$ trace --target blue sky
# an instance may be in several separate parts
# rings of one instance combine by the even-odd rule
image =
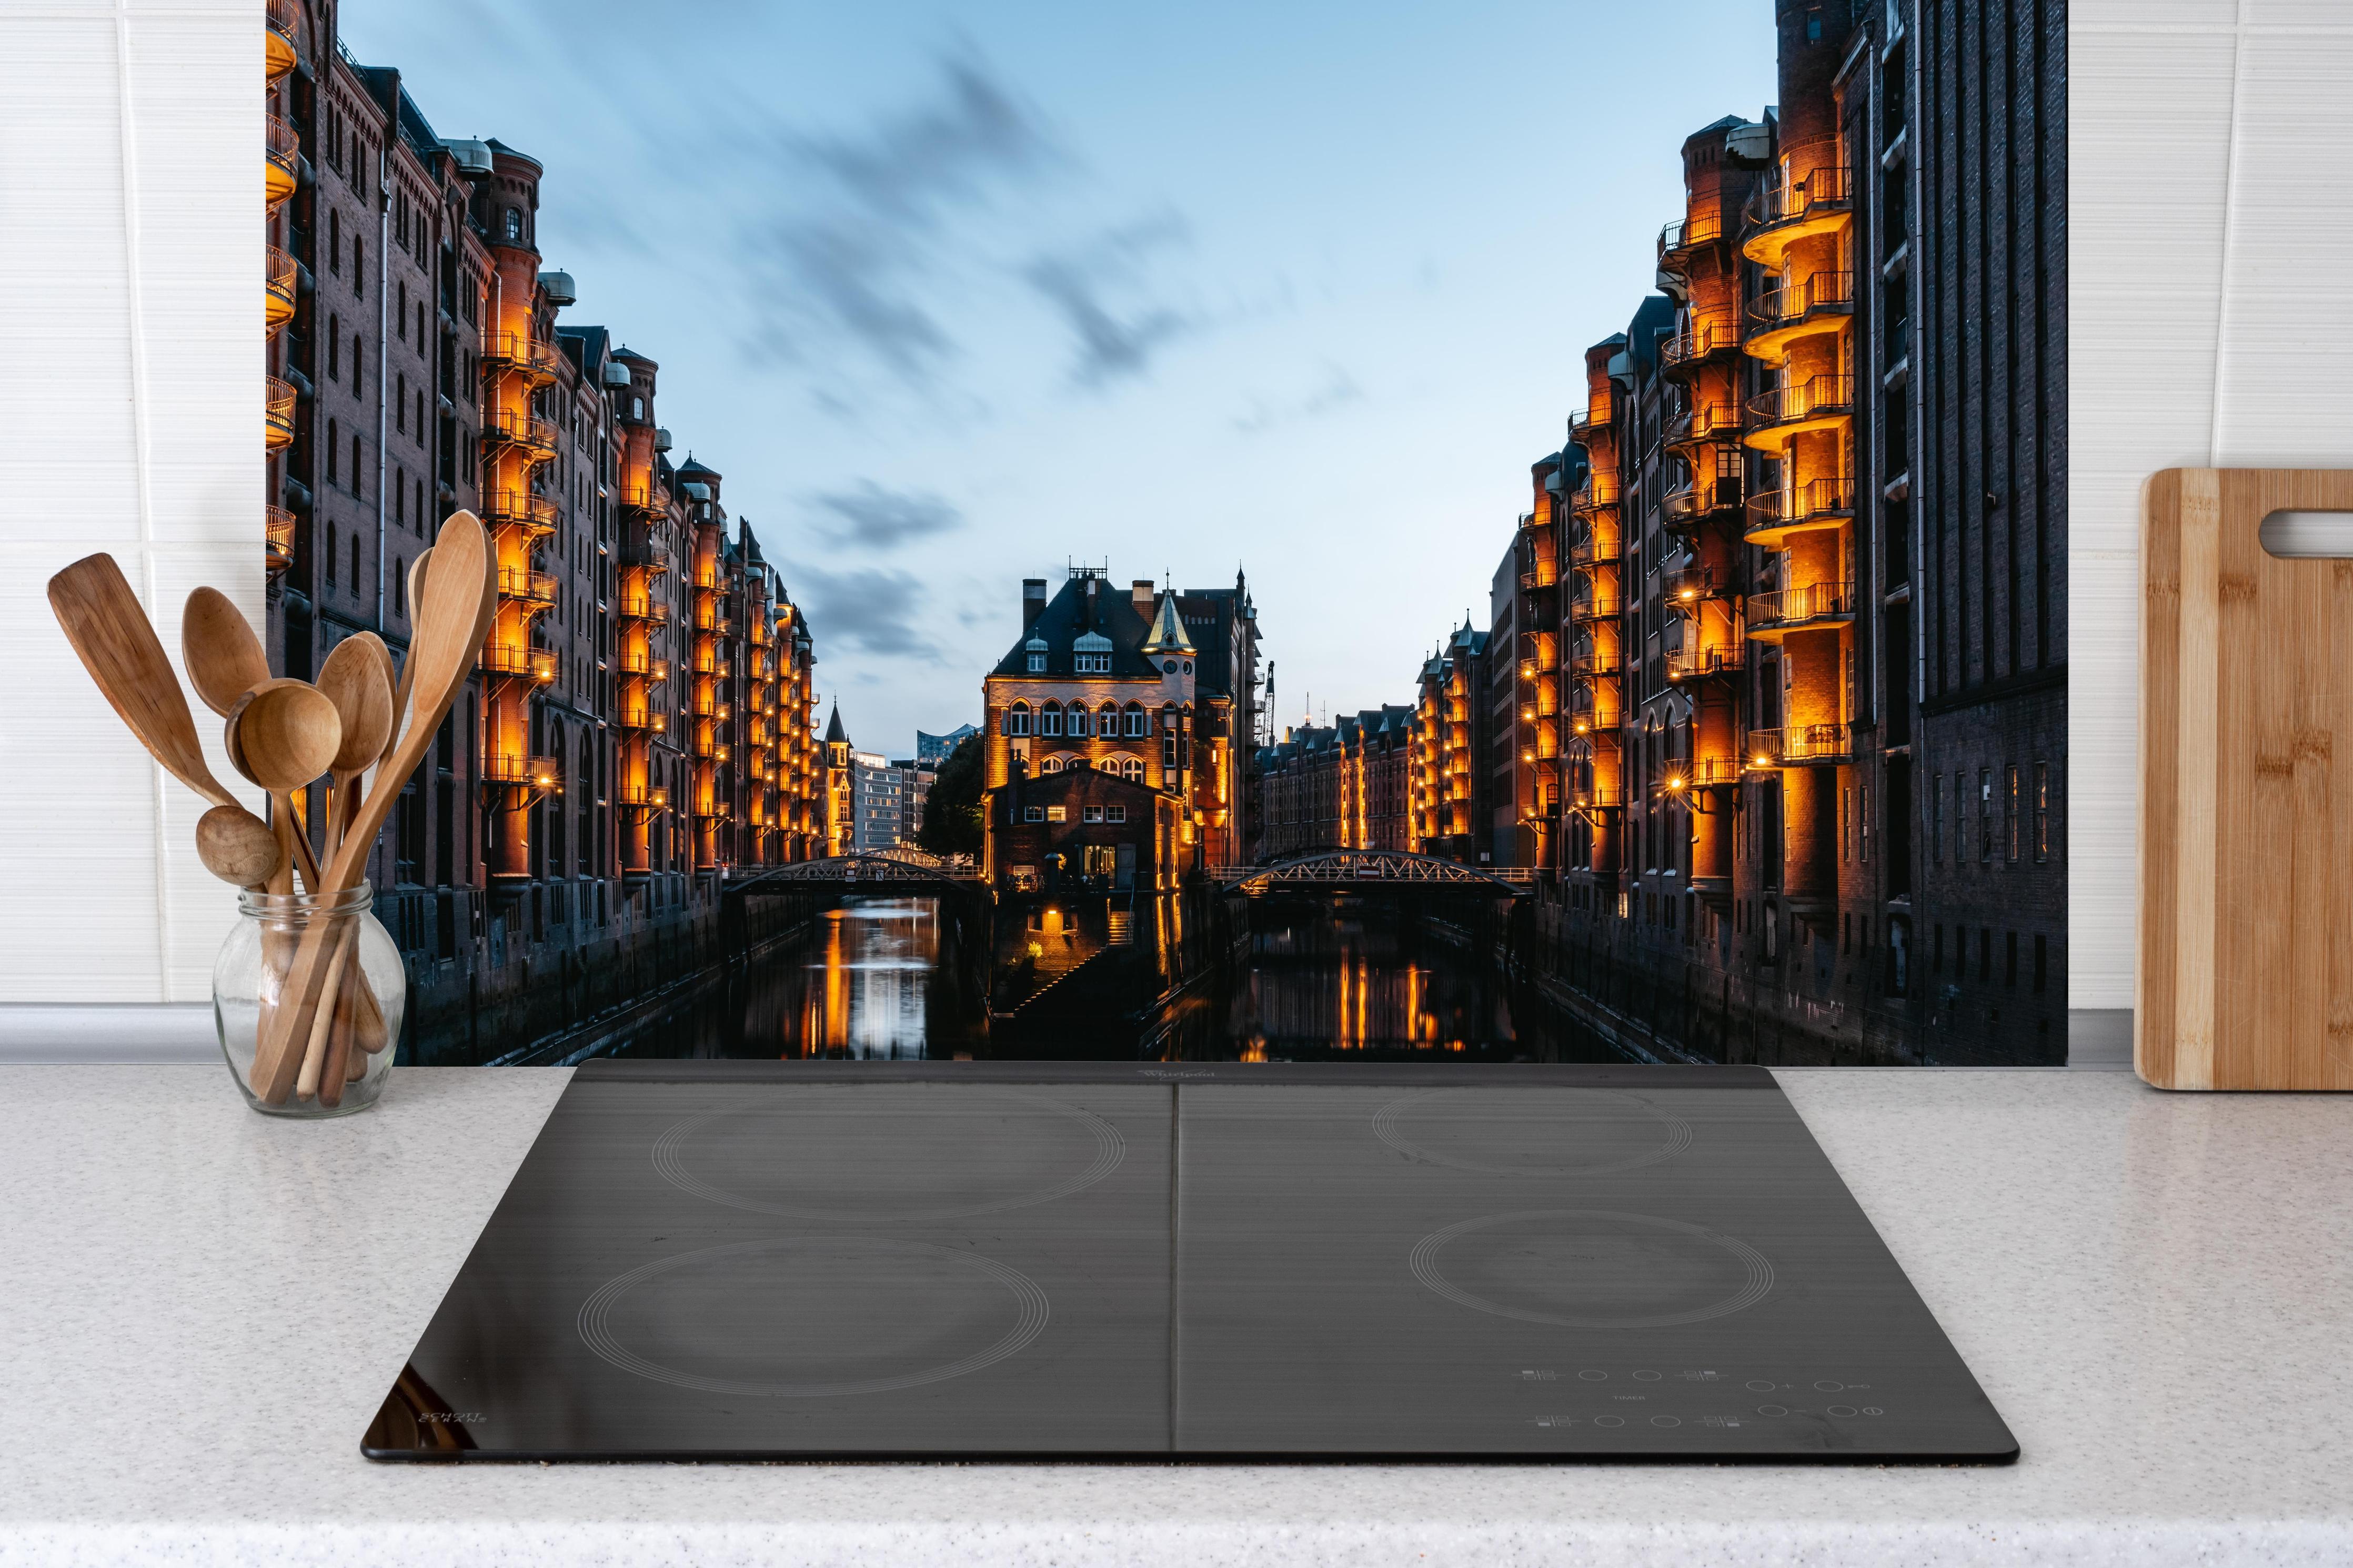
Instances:
[[[543,161],[541,251],[578,280],[569,322],[604,324],[661,364],[659,412],[679,445],[724,473],[730,510],[751,523],[812,621],[820,683],[861,744],[896,754],[977,714],[980,677],[1016,637],[1019,579],[1107,560],[1113,575],[1220,585],[1248,569],[1282,721],[1404,700],[1423,654],[1470,608],[1483,626],[1489,581],[1527,499],[1527,465],[1560,445],[1587,344],[1620,329],[1651,280],[1656,228],[1679,211],[1682,139],[1727,111],[1757,117],[1774,94],[1769,0],[1654,5],[620,5],[606,0],[345,0],[343,37],[364,62],[395,65],[441,135],[498,138]]]

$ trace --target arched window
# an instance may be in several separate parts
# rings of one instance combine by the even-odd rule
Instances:
[[[1142,759],[1130,754],[1124,760],[1121,767],[1124,776],[1131,781],[1141,783],[1144,775],[1145,766]]]
[[[1043,736],[1058,736],[1061,733],[1062,711],[1059,704],[1049,702],[1039,710],[1038,733]]]
[[[1130,737],[1144,737],[1149,733],[1148,717],[1140,704],[1130,703],[1126,710],[1125,734]]]
[[[1115,703],[1106,702],[1101,708],[1097,717],[1096,733],[1105,739],[1114,738],[1119,732],[1119,711]]]
[[[1194,673],[1194,666],[1192,661],[1188,660],[1183,663],[1183,674],[1189,676]]]
[[[1068,711],[1068,733],[1073,737],[1083,738],[1089,733],[1089,712],[1082,704],[1073,702]]]
[[[1064,765],[1064,758],[1059,754],[1046,756],[1041,764],[1041,772],[1050,773],[1062,772]]]
[[[1005,720],[1005,733],[1010,736],[1026,736],[1030,733],[1031,715],[1026,703],[1018,702],[1007,712]]]

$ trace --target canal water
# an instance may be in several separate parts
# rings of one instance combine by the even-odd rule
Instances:
[[[996,1043],[945,973],[941,911],[931,899],[850,898],[754,956],[723,987],[608,1051],[620,1057],[855,1058],[917,1059],[931,1056],[1049,1054],[1060,1059],[1308,1060],[1448,1058],[1489,1061],[1623,1060],[1587,1028],[1506,979],[1479,935],[1435,918],[1409,918],[1377,900],[1254,900],[1246,948],[1167,1000],[1155,1016],[1124,1031],[1092,1027],[1018,1047]]]

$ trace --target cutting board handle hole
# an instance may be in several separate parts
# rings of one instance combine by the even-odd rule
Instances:
[[[2281,510],[2267,514],[2259,525],[2258,538],[2263,549],[2276,558],[2353,558],[2353,511]]]

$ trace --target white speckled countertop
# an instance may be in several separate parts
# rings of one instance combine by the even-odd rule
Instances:
[[[2118,1072],[1810,1071],[1782,1076],[1790,1095],[2021,1442],[2013,1468],[902,1466],[394,1468],[361,1459],[357,1439],[567,1078],[560,1069],[402,1069],[379,1110],[331,1125],[287,1125],[248,1111],[218,1068],[0,1068],[0,1564],[255,1562],[324,1563],[1034,1564],[1620,1564],[2353,1563],[2353,1097],[2167,1097]]]

